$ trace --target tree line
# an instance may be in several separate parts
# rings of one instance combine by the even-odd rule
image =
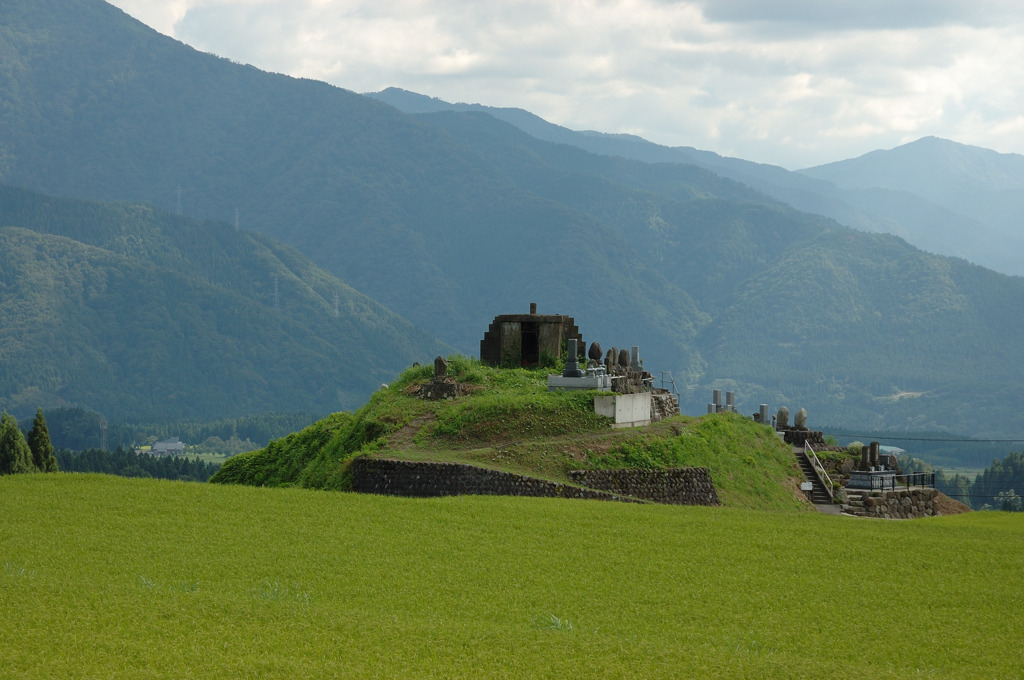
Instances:
[[[76,453],[65,450],[57,450],[56,455],[63,472],[99,473],[128,477],[155,478],[182,481],[205,482],[219,469],[219,465],[184,456],[156,456],[143,452],[137,453],[131,449],[119,447],[113,451],[98,449],[89,449]]]
[[[4,411],[0,420],[0,474],[15,474],[39,472],[56,472],[60,469],[49,436],[47,425],[42,409],[38,409],[32,427],[27,436],[22,433],[15,418]]]
[[[908,456],[900,456],[900,467],[906,472],[936,472],[935,484],[939,491],[966,504],[974,509],[991,509],[1024,512],[1024,452],[1011,453],[1002,459],[996,459],[972,480],[961,474],[947,475],[940,469],[935,469],[929,464],[919,459]]]

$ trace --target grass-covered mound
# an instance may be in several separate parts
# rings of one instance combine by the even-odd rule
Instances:
[[[357,456],[365,455],[407,459],[463,462],[568,483],[567,471],[582,468],[656,468],[690,466],[708,467],[722,503],[740,507],[802,507],[794,492],[800,475],[791,452],[770,429],[735,414],[719,414],[697,418],[678,416],[643,428],[613,429],[611,419],[593,413],[593,392],[547,392],[547,370],[493,368],[462,356],[449,359],[449,372],[468,392],[454,400],[431,401],[418,398],[418,387],[433,378],[433,366],[410,367],[393,384],[376,392],[365,406],[352,414],[335,414],[262,449],[229,459],[211,482],[343,490],[349,488],[348,463]]]
[[[1016,678],[1023,667],[1022,618],[1024,514],[978,513],[913,522],[858,521],[832,515],[501,497],[418,499],[60,474],[0,478],[0,676],[15,678],[181,678],[455,677],[820,678],[847,675],[869,678]]]

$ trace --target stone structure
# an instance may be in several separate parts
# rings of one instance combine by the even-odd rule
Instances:
[[[680,409],[678,399],[675,394],[664,388],[652,388],[651,421],[656,422],[669,417],[680,414]]]
[[[447,362],[442,356],[437,356],[434,361],[435,374],[429,383],[419,386],[417,393],[420,398],[432,400],[451,399],[459,396],[462,392],[462,388],[454,378],[447,376]]]
[[[794,417],[794,429],[801,430],[807,430],[806,424],[807,418],[807,414],[806,409],[802,408],[797,411]]]
[[[684,468],[661,470],[606,470],[596,471],[578,470],[569,472],[571,480],[585,488],[465,464],[412,461],[360,457],[352,461],[350,469],[353,481],[353,490],[358,492],[405,496],[496,495],[558,497],[638,502],[646,500],[662,503],[689,505],[719,505],[717,494],[707,468]]]
[[[508,365],[528,367],[540,365],[543,356],[548,355],[559,361],[563,361],[562,347],[570,338],[575,339],[582,345],[582,337],[572,317],[561,315],[537,315],[535,302],[530,304],[530,314],[499,315],[495,317],[480,343],[480,358],[483,363],[494,366]]]
[[[778,431],[784,431],[789,429],[789,411],[787,407],[784,406],[779,408],[775,425]]]
[[[350,468],[354,491],[387,495],[423,497],[462,495],[495,495],[575,498],[635,502],[639,501],[602,491],[581,488],[526,476],[459,463],[408,461],[359,457],[352,461]]]
[[[931,488],[915,488],[889,491],[855,491],[847,490],[845,502],[841,505],[842,512],[857,516],[890,519],[913,519],[941,515],[936,506],[937,489]]]
[[[574,482],[587,487],[667,504],[719,506],[717,493],[707,468],[673,468],[661,470],[622,469],[618,470],[574,470],[569,472],[569,476]]]
[[[734,392],[730,391],[725,392],[725,404],[722,403],[722,390],[715,388],[712,392],[712,402],[708,403],[707,414],[726,412],[736,413]]]
[[[783,433],[783,438],[786,443],[795,447],[803,447],[809,444],[813,447],[821,447],[825,445],[823,431],[809,430],[806,425],[807,415],[805,408],[799,409],[794,418],[794,425],[788,425],[789,411],[787,407],[783,406],[778,410],[777,419],[775,426],[777,431]]]

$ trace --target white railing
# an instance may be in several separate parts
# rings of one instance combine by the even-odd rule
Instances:
[[[833,499],[833,484],[828,474],[825,470],[823,465],[817,456],[810,444],[805,442],[805,453],[810,453],[809,458],[811,461],[812,465],[819,474],[825,486],[830,499]]]

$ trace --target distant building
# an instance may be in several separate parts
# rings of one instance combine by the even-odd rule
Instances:
[[[151,455],[175,455],[183,452],[185,448],[185,444],[177,437],[172,438],[154,443],[150,449]]]
[[[500,315],[495,317],[480,343],[480,358],[482,362],[493,366],[510,365],[528,367],[539,365],[546,354],[560,362],[564,360],[563,347],[568,339],[576,338],[580,347],[584,347],[582,337],[572,317],[564,315],[542,315],[536,313],[536,303],[531,303],[529,314]]]

